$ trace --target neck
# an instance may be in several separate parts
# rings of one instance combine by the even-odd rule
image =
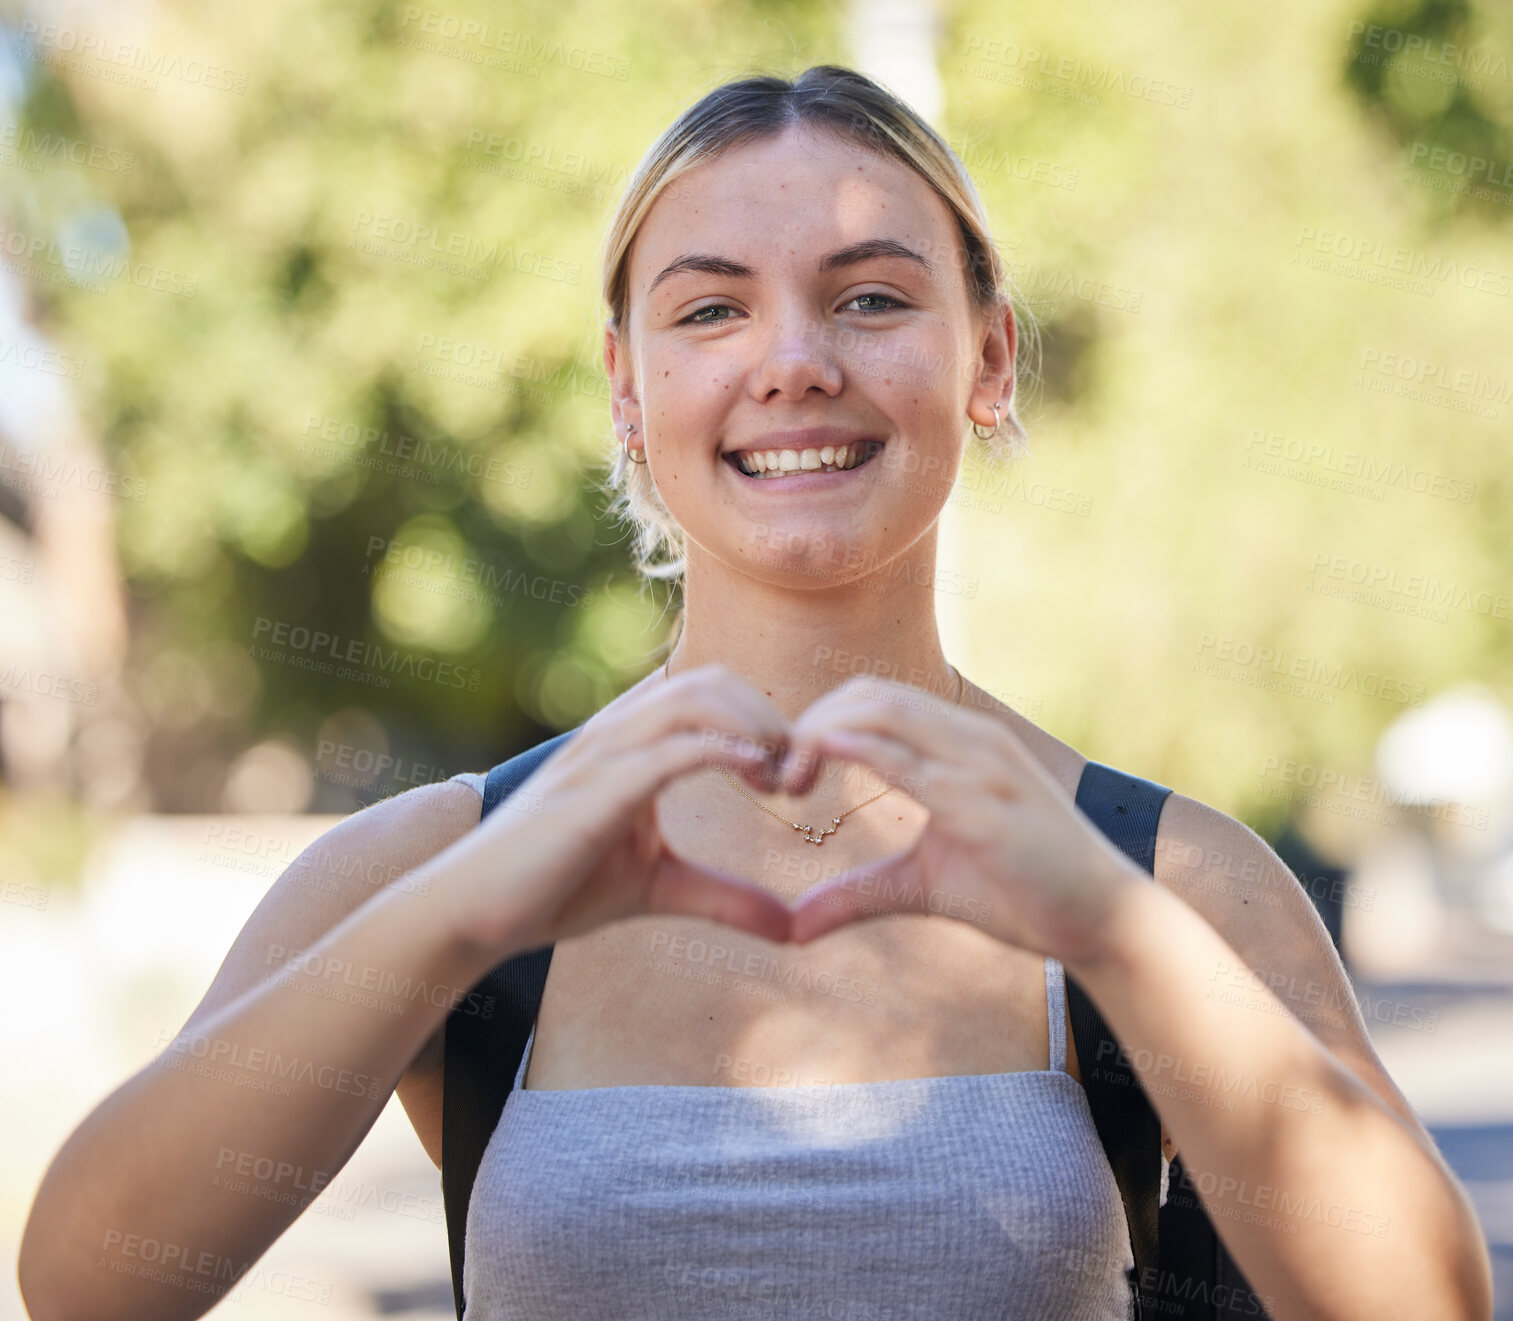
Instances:
[[[675,675],[706,664],[720,661],[768,697],[787,719],[793,720],[825,694],[856,675],[871,675],[910,686],[954,703],[962,683],[942,652],[935,613],[934,537],[928,535],[883,568],[840,585],[809,579],[817,585],[797,588],[790,582],[770,582],[696,554],[689,557],[684,594],[684,626],[670,659],[669,673]]]

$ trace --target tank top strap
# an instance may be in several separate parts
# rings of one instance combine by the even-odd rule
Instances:
[[[533,1022],[514,1080],[513,1087],[516,1091],[520,1089],[529,1063],[536,1028]]]
[[[1067,1072],[1066,1004],[1064,970],[1062,964],[1056,959],[1048,957],[1044,960],[1049,1040],[1049,1070]]]

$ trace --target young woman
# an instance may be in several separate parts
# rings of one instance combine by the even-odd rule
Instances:
[[[1129,1240],[1118,1193],[1091,1122],[1065,1014],[1065,975],[1075,974],[1132,1058],[1162,1122],[1165,1153],[1212,1177],[1204,1203],[1273,1318],[1490,1317],[1489,1258],[1468,1199],[1374,1053],[1338,959],[1306,896],[1273,852],[1242,823],[1177,793],[1165,802],[1153,884],[1073,806],[1084,757],[960,675],[942,653],[933,609],[936,530],[972,425],[996,447],[1015,441],[1016,321],[976,191],[938,135],[860,74],[828,66],[720,86],[685,113],[647,154],[614,219],[603,276],[616,455],[609,477],[638,526],[641,567],[664,544],[684,582],[685,618],[667,663],[596,713],[481,825],[477,777],[414,789],[342,821],[273,885],[173,1046],[104,1101],[66,1142],[39,1189],[21,1252],[21,1286],[36,1321],[194,1318],[300,1214],[299,1200],[230,1192],[216,1178],[227,1163],[338,1171],[395,1089],[439,1166],[444,1020],[486,971],[515,953],[555,945],[535,1033],[472,1194],[468,1231],[468,1317],[1128,1317]],[[362,970],[376,988],[420,983],[457,992],[382,1005],[307,993],[330,966]]]

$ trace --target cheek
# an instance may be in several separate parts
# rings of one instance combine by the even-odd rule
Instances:
[[[667,353],[647,365],[643,402],[650,415],[687,422],[716,412],[729,405],[737,388],[740,376],[727,370],[721,370],[691,355]]]
[[[943,376],[931,376],[914,369],[901,370],[893,368],[870,385],[874,397],[898,425],[915,433],[917,443],[924,443],[929,436],[940,430],[944,422],[955,415],[958,403]]]
[[[960,386],[962,368],[956,345],[940,335],[922,333],[907,339],[900,339],[866,358],[858,358],[855,364],[856,379],[862,388],[881,401],[900,419],[906,416],[935,420],[964,409],[966,393]]]

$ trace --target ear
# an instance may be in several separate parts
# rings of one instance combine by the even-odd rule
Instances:
[[[640,405],[635,396],[634,382],[630,367],[630,354],[611,323],[606,321],[604,352],[606,372],[609,379],[612,422],[617,440],[623,443],[627,426],[634,425],[644,444],[645,435]]]
[[[992,427],[1009,413],[1015,389],[1015,364],[1017,349],[1017,325],[1011,304],[1004,298],[998,308],[985,318],[975,369],[975,377],[968,402],[968,414],[972,421],[984,427]],[[996,402],[1001,406],[995,415],[993,406]]]

